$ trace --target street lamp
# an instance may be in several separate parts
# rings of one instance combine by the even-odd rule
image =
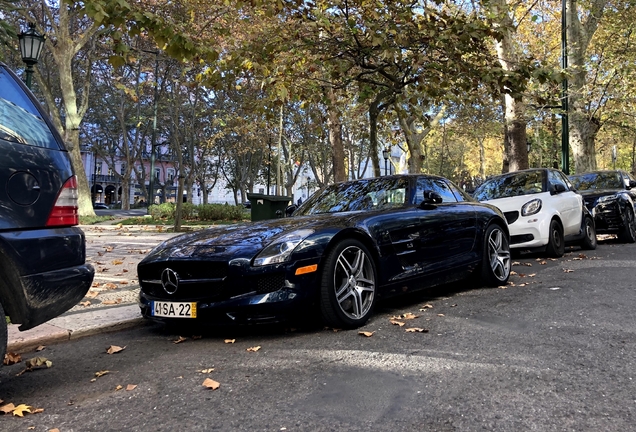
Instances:
[[[19,46],[23,62],[27,65],[26,72],[26,85],[30,90],[33,71],[34,71],[33,66],[38,63],[39,58],[43,49],[46,37],[38,33],[35,29],[35,23],[28,23],[29,29],[25,32],[21,32],[18,36],[19,42]]]
[[[387,146],[382,152],[383,157],[385,162],[385,176],[387,175],[388,171],[388,161],[390,154],[390,150]]]

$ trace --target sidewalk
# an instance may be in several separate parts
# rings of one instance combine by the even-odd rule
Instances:
[[[7,352],[23,353],[41,346],[105,332],[115,331],[141,324],[144,320],[141,316],[137,301],[139,289],[136,266],[152,248],[175,235],[153,226],[91,225],[80,227],[85,231],[87,261],[95,267],[95,278],[92,286],[83,300],[64,314],[30,330],[20,332],[17,325],[9,325]]]

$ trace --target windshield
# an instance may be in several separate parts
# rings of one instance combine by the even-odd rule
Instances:
[[[574,186],[578,190],[591,190],[614,189],[624,189],[624,185],[621,177],[618,172],[594,172],[571,176],[570,179]]]
[[[354,211],[384,210],[390,208],[405,206],[407,200],[408,180],[404,178],[374,178],[370,179],[363,179],[351,182],[340,183],[329,186],[313,195],[295,211],[294,215],[305,215]]]
[[[484,201],[502,198],[546,192],[544,187],[543,176],[544,171],[524,171],[495,177],[488,180],[478,187],[472,196],[479,201]]]

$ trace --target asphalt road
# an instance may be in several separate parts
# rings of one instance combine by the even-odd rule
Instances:
[[[307,327],[295,329],[273,327],[185,332],[179,336],[151,323],[132,330],[95,336],[52,346],[24,358],[43,356],[53,362],[53,367],[17,375],[24,367],[24,362],[0,369],[0,398],[15,404],[23,403],[45,410],[41,414],[0,418],[0,430],[37,431],[168,431],[179,430],[332,431],[634,431],[636,402],[635,369],[636,333],[634,274],[636,246],[602,242],[595,252],[573,250],[556,262],[529,255],[518,260],[511,286],[492,289],[475,287],[468,281],[381,304],[375,316],[362,330],[375,333],[369,338],[357,332]],[[410,312],[418,316],[401,327],[390,323],[390,317]],[[216,391],[201,386],[207,377],[221,384]],[[126,348],[119,353],[110,355],[105,352],[111,344]],[[405,332],[408,327],[426,328],[429,332]],[[97,371],[111,371],[92,382]],[[188,339],[175,345],[178,336]],[[236,339],[234,343],[223,343],[226,338]],[[246,349],[261,346],[255,353]]]

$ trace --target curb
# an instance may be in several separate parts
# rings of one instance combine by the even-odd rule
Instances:
[[[145,322],[140,313],[139,305],[133,304],[132,305],[116,306],[88,311],[62,315],[32,329],[22,332],[18,330],[19,325],[9,325],[8,334],[7,352],[22,353],[32,350],[41,345],[57,343],[97,334],[117,331],[139,325]]]

